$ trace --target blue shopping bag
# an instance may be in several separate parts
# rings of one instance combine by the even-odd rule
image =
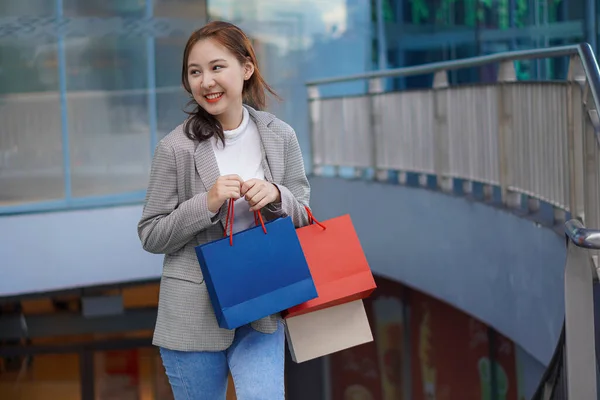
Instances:
[[[317,297],[317,292],[291,218],[287,217],[264,223],[260,213],[255,214],[257,226],[232,235],[234,202],[230,200],[225,233],[229,235],[219,240],[200,245],[195,248],[197,256],[220,328],[234,329],[267,316],[277,313]]]

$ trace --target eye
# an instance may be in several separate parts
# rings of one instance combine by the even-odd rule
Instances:
[[[189,74],[192,75],[197,75],[201,73],[200,71],[196,69],[193,69],[189,71]]]
[[[213,70],[219,70],[225,67],[220,65],[215,65],[213,68]]]

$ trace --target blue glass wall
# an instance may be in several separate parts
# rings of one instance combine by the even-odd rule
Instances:
[[[4,123],[0,133],[0,212],[15,212],[143,201],[152,152],[156,142],[184,119],[183,109],[188,98],[180,86],[180,70],[182,49],[190,33],[207,21],[206,2],[186,0],[35,0],[19,1],[1,0],[0,6],[0,119]]]

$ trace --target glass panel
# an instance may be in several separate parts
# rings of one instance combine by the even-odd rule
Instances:
[[[109,90],[145,89],[147,84],[147,63],[146,42],[145,38],[138,37],[128,38],[116,36],[101,38],[70,38],[65,41],[67,64],[67,90],[71,91],[90,90]]]
[[[185,32],[186,36],[180,36],[155,39],[155,54],[156,80],[157,92],[156,96],[157,106],[157,135],[159,140],[184,121],[187,116],[183,111],[190,98],[181,85],[181,73],[183,52],[187,38],[187,34],[191,34],[191,31]]]
[[[0,119],[3,127],[0,131],[0,196],[0,206],[13,204],[63,198],[64,194],[62,151],[61,137],[62,131],[59,94],[58,90],[56,53],[57,49],[56,42],[15,40],[1,39],[0,44],[0,57],[2,64],[0,71]]]
[[[152,3],[154,15],[158,17],[197,19],[199,18],[204,19],[206,15],[206,1],[196,0],[93,0],[64,0],[64,5],[65,15],[74,16],[124,16],[133,17],[145,15],[147,2]]]
[[[144,189],[147,183],[147,175],[150,163],[150,132],[148,112],[146,53],[145,40],[141,38],[124,39],[116,37],[69,42],[66,49],[69,68],[67,72],[69,135],[70,135],[73,197],[78,197],[119,193]]]
[[[567,79],[569,60],[569,56],[549,59],[541,59],[519,60],[514,63],[516,75],[518,80],[562,80]],[[482,54],[490,54],[510,50],[525,50],[538,47],[531,39],[522,39],[518,40],[510,40],[494,42],[490,41],[482,44]],[[558,39],[560,40],[548,40],[548,47],[576,44],[582,41],[582,39],[568,40]],[[497,66],[490,66],[482,69],[488,72],[484,77],[489,81],[494,81],[497,74]]]
[[[0,16],[46,16],[55,14],[56,1],[46,0],[0,0]]]
[[[103,17],[124,16],[134,17],[144,15],[146,7],[146,0],[63,0],[64,12],[65,16],[99,16]]]
[[[199,28],[206,17],[206,1],[190,0],[154,0],[154,15],[158,17],[183,18],[186,19],[197,19],[199,22]]]
[[[172,87],[168,88],[158,89],[156,97],[157,99],[157,136],[159,141],[161,139],[179,125],[182,124],[187,116],[183,110],[186,109],[190,110],[193,108],[186,106],[190,99],[190,96],[181,87]]]
[[[469,0],[383,0],[389,67],[396,67],[417,65],[425,62],[457,59],[506,51],[539,48],[580,42],[584,39],[583,29],[584,7],[582,2],[562,0],[503,0],[491,1]],[[519,79],[552,79],[556,77],[553,67],[542,65],[547,62],[525,61],[516,66]],[[496,69],[492,66],[461,73],[453,73],[450,77],[452,83],[479,82],[490,82],[496,80]],[[426,87],[431,77],[407,78],[404,86],[396,84],[396,88],[415,87]]]
[[[43,400],[48,399],[77,400],[81,399],[79,354],[45,354],[33,356],[29,358],[21,357],[8,357],[0,358],[0,398],[15,400]]]
[[[181,87],[181,77],[183,53],[188,37],[192,32],[182,32],[182,35],[175,37],[161,38],[155,39],[155,57],[156,79],[156,84],[157,88],[172,87]]]
[[[0,38],[0,58],[1,62],[0,75],[0,94],[7,94],[54,91],[58,91],[58,73],[57,44],[55,40],[47,39],[25,40],[16,40],[12,38]]]
[[[147,109],[147,95],[129,91],[120,91],[116,92],[84,92],[69,94],[68,108],[69,112],[69,128],[71,144],[73,197],[78,197],[118,193],[145,189],[147,182],[147,176],[150,166],[150,140]]]

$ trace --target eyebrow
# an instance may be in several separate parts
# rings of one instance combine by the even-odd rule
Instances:
[[[220,62],[226,62],[226,60],[224,59],[217,59],[210,61],[209,64],[214,64]],[[201,65],[194,63],[192,63],[188,65],[188,68],[194,67],[199,68],[200,66]]]

